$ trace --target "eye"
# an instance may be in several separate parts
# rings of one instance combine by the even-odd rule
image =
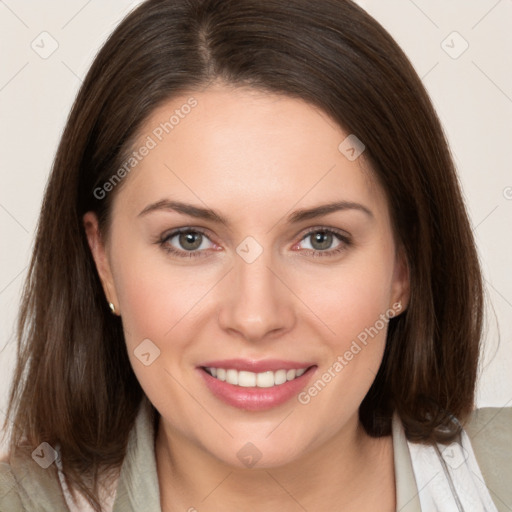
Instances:
[[[212,242],[204,232],[197,228],[186,227],[177,229],[169,233],[164,234],[157,242],[165,251],[178,257],[183,257],[187,258],[205,256],[209,255],[208,249],[218,250],[218,246]],[[296,248],[304,243],[303,251],[314,256],[333,256],[347,249],[351,244],[351,240],[349,236],[343,232],[335,230],[332,228],[315,228],[304,235],[300,242],[293,247]]]
[[[307,232],[298,245],[305,243],[306,247],[303,249],[315,256],[330,256],[335,255],[347,249],[347,247],[351,245],[351,240],[347,235],[331,228],[315,228],[314,230]]]
[[[160,244],[165,251],[180,257],[195,257],[205,255],[204,250],[215,247],[215,244],[201,231],[195,228],[182,228],[164,235],[159,241]]]

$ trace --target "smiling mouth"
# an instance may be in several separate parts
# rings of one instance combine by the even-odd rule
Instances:
[[[202,367],[203,370],[211,376],[218,380],[235,386],[248,388],[252,387],[267,388],[277,387],[290,381],[297,379],[313,367],[297,369],[280,369],[276,371],[267,371],[258,373],[247,371],[239,371],[235,369],[230,369],[210,367]]]

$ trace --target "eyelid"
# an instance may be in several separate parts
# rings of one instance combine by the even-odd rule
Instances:
[[[322,231],[335,233],[341,237],[345,238],[349,240],[353,237],[346,231],[341,229],[328,226],[324,225],[318,225],[306,229],[300,232],[297,236],[301,236],[300,240],[302,240],[310,234]]]
[[[161,248],[169,254],[174,255],[179,258],[192,258],[210,256],[210,254],[206,249],[201,250],[187,251],[173,247],[169,242],[173,238],[183,233],[198,233],[202,235],[214,245],[218,245],[208,233],[206,229],[194,226],[183,226],[181,227],[172,229],[165,232],[161,235],[157,237],[155,241]]]
[[[165,231],[159,238],[161,241],[167,240],[173,237],[182,233],[195,232],[199,233],[211,240],[211,237],[206,229],[194,226],[184,226]]]

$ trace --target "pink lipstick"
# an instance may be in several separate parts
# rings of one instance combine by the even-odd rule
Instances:
[[[286,402],[295,396],[304,388],[316,369],[316,365],[309,363],[271,359],[257,361],[240,359],[230,359],[226,360],[208,361],[197,368],[207,387],[215,396],[231,406],[250,411],[262,411],[276,407]]]

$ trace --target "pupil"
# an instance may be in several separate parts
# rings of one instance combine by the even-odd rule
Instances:
[[[318,250],[327,249],[331,246],[332,242],[332,237],[333,235],[328,233],[322,232],[318,232],[313,236],[313,240],[312,245],[314,248]],[[317,244],[316,246],[314,245]]]
[[[202,235],[200,233],[196,233],[188,232],[190,233],[180,234],[179,240],[180,244],[184,249],[189,250],[194,250],[201,246],[201,239]]]

